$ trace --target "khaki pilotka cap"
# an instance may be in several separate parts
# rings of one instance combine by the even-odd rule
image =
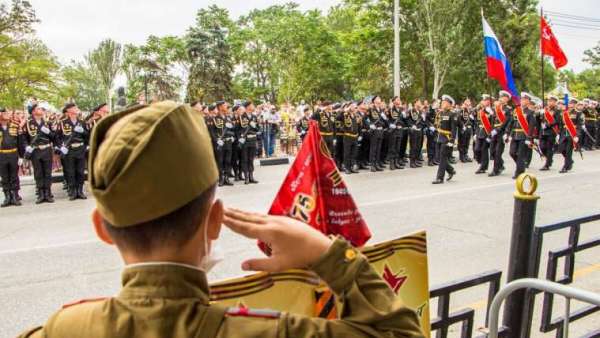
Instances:
[[[217,182],[218,174],[209,133],[202,116],[193,110],[186,104],[164,101],[147,106],[139,105],[113,115],[103,118],[93,130],[90,141],[89,166],[89,181],[92,193],[96,200],[98,209],[103,218],[115,227],[129,227],[164,216],[182,207],[197,197]]]

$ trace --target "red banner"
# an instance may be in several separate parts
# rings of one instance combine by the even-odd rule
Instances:
[[[506,119],[506,115],[505,115],[501,105],[497,105],[496,108],[496,114],[498,117],[499,121],[503,124],[505,123]]]
[[[516,111],[517,118],[520,125],[523,130],[528,137],[530,135],[529,130],[529,125],[527,120],[525,116],[521,107],[519,106],[517,106]]]
[[[492,131],[492,127],[488,117],[484,110],[481,110],[479,113],[480,119],[485,130],[488,135],[490,135]]]
[[[321,136],[316,122],[311,121],[308,133],[303,142],[302,146],[283,183],[270,209],[268,214],[289,216],[301,220],[327,235],[341,235],[357,247],[363,246],[370,238],[371,234],[352,197],[324,141]],[[265,252],[265,247],[261,244],[261,248]]]
[[[544,111],[544,115],[547,122],[551,125],[555,124],[555,120],[553,114],[549,112],[546,108]],[[555,132],[555,133],[559,134],[560,133],[559,129],[557,125],[555,125],[552,127]]]
[[[560,46],[557,39],[552,30],[543,17],[541,17],[541,49],[543,55],[547,55],[553,58],[554,65],[557,70],[564,66],[569,62],[564,52]]]
[[[577,131],[575,126],[569,115],[568,109],[567,109],[562,113],[563,121],[568,131],[572,138],[574,145],[576,145],[575,139],[577,136]]]

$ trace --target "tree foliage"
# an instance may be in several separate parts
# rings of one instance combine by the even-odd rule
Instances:
[[[122,46],[118,43],[111,39],[107,39],[102,41],[97,48],[89,52],[86,58],[88,64],[98,76],[98,78],[104,92],[106,98],[106,102],[110,102],[111,100],[110,94],[116,77],[120,70],[121,66]]]

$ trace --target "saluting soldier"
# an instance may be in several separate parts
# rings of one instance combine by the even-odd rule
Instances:
[[[18,171],[19,167],[22,163],[22,158],[24,154],[24,145],[19,124],[13,117],[13,113],[3,108],[0,108],[0,174],[1,184],[4,195],[4,200],[0,206],[4,208],[12,205],[17,206],[22,205],[18,196],[19,185],[18,176]]]
[[[335,119],[332,113],[332,103],[329,101],[324,101],[322,105],[321,109],[316,110],[312,117],[313,120],[317,121],[319,127],[320,133],[326,144],[330,154],[333,156],[334,154],[334,139]]]
[[[596,142],[593,146],[597,149],[600,149],[600,107],[598,101],[593,100],[592,103],[592,108],[595,112],[597,118],[595,128],[596,126],[596,134],[594,135]]]
[[[79,118],[79,108],[73,103],[68,103],[63,109],[63,114],[65,114],[65,118],[61,120],[58,130],[57,139],[63,159],[64,165],[63,170],[68,187],[68,192],[69,200],[82,199],[87,199],[84,193],[83,188],[85,180],[85,159],[89,133],[83,120]]]
[[[255,114],[255,107],[252,101],[245,101],[242,106],[241,109],[240,121],[238,137],[238,142],[241,146],[241,169],[244,175],[244,184],[255,184],[259,183],[254,177],[254,160],[257,149],[257,134],[260,130],[257,118]]]
[[[458,135],[458,144],[459,160],[463,163],[469,163],[474,161],[468,156],[471,139],[473,135],[473,126],[474,116],[473,118],[474,111],[472,108],[470,99],[466,99],[463,104],[460,110],[460,114],[458,117],[458,126],[459,130]]]
[[[515,179],[526,170],[528,154],[530,150],[534,145],[534,133],[536,126],[536,120],[534,115],[534,111],[529,108],[532,103],[532,96],[524,91],[521,95],[521,109],[515,109],[509,126],[505,135],[510,135],[511,139],[509,154],[516,164],[516,169],[512,179]]]
[[[36,204],[47,202],[54,203],[54,197],[51,190],[52,178],[52,166],[53,144],[55,140],[55,134],[50,123],[44,117],[44,109],[35,103],[32,107],[32,115],[26,123],[24,133],[26,145],[25,157],[31,160],[33,168],[37,194]]]
[[[438,167],[436,180],[431,183],[436,184],[443,184],[445,175],[448,172],[448,181],[450,181],[456,173],[456,171],[449,162],[449,159],[456,139],[457,131],[456,118],[452,108],[455,104],[454,99],[448,95],[442,95],[441,109],[438,116],[436,125],[438,133],[438,137],[437,141],[440,145],[440,163]]]
[[[344,116],[344,110],[348,105],[344,104],[337,103],[333,105],[333,110],[332,115],[335,119],[334,124],[334,153],[333,153],[336,165],[341,172],[343,170],[344,158],[344,148],[343,144],[344,140],[344,132],[345,128],[343,124]]]
[[[356,111],[356,103],[351,103],[344,111],[340,122],[342,126],[341,133],[343,138],[342,139],[344,166],[345,173],[348,174],[358,173],[358,167],[357,163],[358,155],[358,140],[360,131],[362,127],[362,122]]]
[[[540,125],[540,149],[545,158],[545,165],[539,170],[544,171],[549,171],[553,163],[554,149],[559,140],[561,112],[557,106],[558,98],[552,94],[548,98],[548,106],[540,116],[538,124]]]
[[[585,122],[583,111],[583,104],[575,98],[572,98],[569,103],[569,112],[566,111],[561,114],[561,132],[559,142],[559,148],[564,158],[564,164],[559,173],[566,173],[572,170],[574,162],[573,159],[573,151],[581,148],[579,135]]]
[[[483,174],[487,172],[489,165],[490,154],[491,134],[493,130],[494,121],[495,117],[493,108],[492,107],[492,103],[491,96],[483,93],[482,97],[482,101],[479,108],[478,115],[478,125],[476,137],[475,153],[479,160],[480,167],[476,172],[476,174]]]
[[[231,186],[234,184],[229,181],[229,175],[231,168],[232,149],[235,136],[235,127],[231,118],[228,114],[228,104],[224,101],[218,101],[215,106],[216,108],[216,114],[212,120],[212,128],[211,132],[212,136],[215,141],[215,152],[220,174],[219,177],[219,186]]]
[[[384,137],[384,131],[386,127],[386,117],[381,105],[382,105],[382,99],[378,96],[374,96],[370,101],[371,107],[369,111],[369,118],[370,138],[369,161],[371,168],[371,172],[382,171],[384,170],[383,163],[380,161],[381,157],[382,145]]]
[[[170,102],[159,102],[147,108],[139,107],[118,113],[114,118],[102,120],[92,136],[90,182],[97,206],[91,217],[99,239],[120,251],[125,263],[120,293],[113,297],[79,301],[62,307],[44,325],[27,331],[20,338],[54,337],[219,337],[279,338],[294,337],[393,337],[423,338],[417,314],[403,304],[361,253],[340,238],[331,239],[305,224],[291,218],[253,214],[224,207],[222,201],[215,199],[218,170],[211,154],[211,146],[206,127],[189,106]],[[274,311],[243,308],[230,308],[210,302],[210,292],[206,276],[214,261],[211,250],[221,231],[222,224],[245,237],[270,243],[274,254],[267,258],[246,260],[242,265],[243,270],[276,272],[310,267],[331,290],[345,307],[335,321]],[[180,161],[180,154],[189,154],[185,161]],[[175,133],[172,125],[181,126]],[[192,180],[189,173],[197,173]]]

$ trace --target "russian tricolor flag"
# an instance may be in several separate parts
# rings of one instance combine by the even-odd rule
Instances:
[[[488,76],[498,81],[503,89],[504,90],[512,94],[512,99],[518,104],[520,101],[520,96],[515,84],[514,81],[510,65],[506,56],[498,39],[488,23],[482,13],[482,18],[484,34],[484,42],[487,64]]]

